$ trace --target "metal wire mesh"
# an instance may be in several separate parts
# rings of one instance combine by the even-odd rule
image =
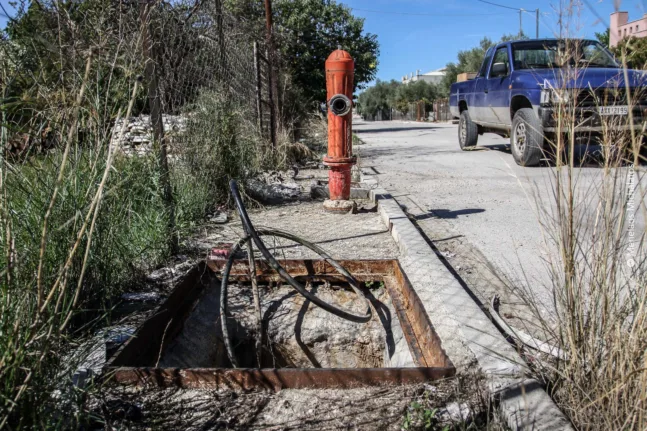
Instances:
[[[260,99],[268,100],[267,92],[268,84],[268,68],[264,61],[254,61],[254,39],[245,33],[246,27],[224,9],[220,0],[206,2],[181,1],[171,4],[161,3],[153,8],[148,18],[152,41],[152,58],[156,61],[162,110],[164,114],[173,115],[180,113],[183,107],[195,100],[201,92],[213,90],[225,91],[228,97],[248,106],[250,110],[258,115],[257,102],[257,86],[261,89]],[[259,40],[259,50],[262,54],[266,48]],[[258,125],[263,125],[262,118]],[[257,74],[256,67],[260,68]]]

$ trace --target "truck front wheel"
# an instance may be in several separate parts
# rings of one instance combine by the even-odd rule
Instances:
[[[516,163],[521,166],[535,166],[539,164],[543,155],[542,148],[544,139],[542,127],[539,119],[532,108],[521,108],[516,112],[512,122],[511,139],[511,152]]]
[[[468,110],[464,110],[461,114],[459,122],[458,132],[460,148],[467,151],[468,147],[473,147],[477,145],[478,135],[478,127],[470,118]]]

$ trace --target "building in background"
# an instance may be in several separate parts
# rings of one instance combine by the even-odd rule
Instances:
[[[615,46],[624,38],[632,36],[641,38],[647,36],[647,14],[645,14],[640,19],[628,22],[628,12],[620,12],[611,13],[610,20],[610,38],[609,40],[611,48]]]
[[[418,70],[414,73],[402,77],[402,83],[405,84],[416,81],[421,80],[434,84],[439,84],[445,75],[446,68],[442,68],[437,70],[431,71],[424,74],[420,74],[420,70]]]

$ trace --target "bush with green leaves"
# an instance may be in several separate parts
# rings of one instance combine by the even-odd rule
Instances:
[[[257,173],[262,159],[261,154],[263,150],[255,125],[253,124],[254,116],[245,105],[236,102],[225,90],[203,92],[196,101],[186,109],[187,127],[186,132],[178,138],[173,151],[177,151],[178,159],[173,168],[174,183],[178,197],[178,211],[192,212],[188,219],[204,216],[214,204],[228,200],[229,180],[234,179],[240,180]]]

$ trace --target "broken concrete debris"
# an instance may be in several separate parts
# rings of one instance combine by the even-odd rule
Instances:
[[[228,220],[228,216],[226,212],[222,211],[216,211],[215,213],[208,217],[208,220],[213,223],[219,224],[223,224],[227,222]]]
[[[121,299],[125,301],[132,302],[155,302],[159,301],[161,297],[159,293],[155,292],[135,292],[133,293],[125,293],[121,295]]]
[[[110,145],[114,151],[120,151],[129,156],[141,156],[150,153],[153,149],[153,136],[150,116],[146,115],[135,117],[121,118],[116,121],[113,127]],[[181,134],[186,130],[187,118],[182,116],[163,115],[163,124],[164,130],[167,136],[173,136],[173,134]],[[121,136],[121,131],[125,124],[125,128],[123,136]]]
[[[298,200],[301,194],[301,187],[296,183],[283,183],[279,182],[271,183],[265,182],[258,179],[253,179],[246,182],[245,192],[252,198],[263,204],[267,204],[274,205]]]

